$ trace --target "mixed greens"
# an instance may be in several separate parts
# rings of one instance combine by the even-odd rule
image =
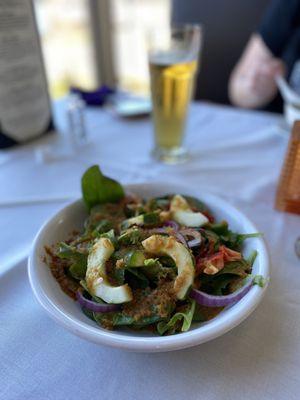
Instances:
[[[48,256],[47,261],[55,278],[66,293],[77,300],[86,315],[104,328],[113,329],[124,326],[134,329],[149,329],[163,335],[189,330],[192,323],[209,320],[219,313],[226,305],[234,303],[244,296],[253,284],[264,285],[263,277],[251,276],[256,251],[247,259],[242,255],[243,242],[248,238],[258,236],[258,233],[242,234],[232,232],[225,221],[217,223],[206,205],[197,199],[182,194],[173,194],[145,200],[134,194],[127,194],[119,183],[103,175],[98,166],[92,166],[82,176],[82,195],[89,213],[82,232],[74,232],[68,240],[46,249]]]

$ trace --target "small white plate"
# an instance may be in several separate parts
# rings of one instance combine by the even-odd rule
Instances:
[[[113,107],[114,112],[115,111],[118,116],[125,118],[131,118],[136,117],[145,116],[150,114],[152,110],[152,105],[150,99],[138,98],[130,98],[126,99],[122,99],[115,103]]]
[[[64,208],[45,223],[36,236],[29,260],[28,267],[29,278],[32,289],[39,302],[53,319],[76,335],[95,343],[134,351],[147,352],[160,352],[181,349],[197,345],[215,338],[225,333],[239,324],[254,310],[263,297],[266,287],[262,289],[256,285],[236,304],[225,309],[213,319],[204,323],[193,324],[190,331],[169,336],[160,336],[146,332],[138,332],[127,330],[108,331],[98,326],[83,314],[77,302],[73,301],[62,291],[52,275],[48,267],[43,260],[45,253],[44,246],[53,244],[66,239],[74,229],[82,229],[83,222],[87,215],[85,208],[81,200],[78,200]],[[224,219],[228,221],[232,230],[244,233],[250,233],[258,231],[254,225],[238,210],[223,200],[211,194],[202,193],[200,189],[188,188],[181,185],[172,185],[164,183],[126,185],[128,191],[137,193],[145,198],[163,195],[170,193],[180,193],[195,196],[204,201],[212,211],[217,220]],[[262,238],[252,238],[246,241],[244,252],[246,256],[254,249],[258,250],[258,256],[253,267],[253,273],[262,275],[268,279],[269,273],[269,260],[265,244]]]

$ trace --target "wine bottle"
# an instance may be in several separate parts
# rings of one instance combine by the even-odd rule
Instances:
[[[52,115],[45,71],[32,0],[0,0],[0,148],[8,147],[28,141],[45,133],[53,131]]]

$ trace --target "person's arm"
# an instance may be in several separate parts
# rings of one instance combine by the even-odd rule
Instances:
[[[272,0],[263,16],[261,23],[256,34],[252,35],[242,56],[231,75],[229,85],[229,97],[233,104],[238,106],[250,108],[258,108],[267,105],[276,96],[277,90],[274,77],[278,74],[284,74],[285,68],[288,76],[293,67],[293,65],[299,54],[297,39],[294,32],[299,29],[300,23],[300,0]],[[285,61],[286,67],[284,65],[283,60]],[[292,39],[295,38],[294,43]]]
[[[259,34],[253,34],[250,39],[240,59],[232,73],[229,82],[229,96],[231,103],[239,107],[250,108],[259,108],[265,106],[276,96],[277,92],[275,77],[278,74],[284,74],[285,69],[284,64],[280,59],[274,57],[264,42]]]

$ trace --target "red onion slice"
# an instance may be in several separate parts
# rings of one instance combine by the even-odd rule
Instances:
[[[164,224],[166,227],[170,227],[176,231],[180,230],[179,229],[179,225],[176,222],[172,220],[169,220],[164,223]]]
[[[85,298],[80,290],[76,291],[76,296],[78,301],[81,306],[91,311],[98,313],[104,313],[116,311],[119,309],[119,305],[115,304],[107,304],[97,303],[93,301],[89,300]]]
[[[253,284],[253,279],[250,279],[243,287],[233,293],[226,295],[214,295],[208,294],[202,291],[194,289],[191,290],[190,295],[191,298],[195,299],[198,304],[209,307],[220,307],[229,305],[234,303],[238,301],[246,295],[251,288]]]
[[[179,232],[174,232],[174,235],[178,240],[179,241],[184,245],[187,247],[187,243],[183,235]]]
[[[168,228],[163,228],[163,227],[161,228],[154,228],[150,230],[151,234],[169,234],[169,233],[167,229]]]
[[[181,229],[180,232],[184,235],[194,237],[195,239],[197,238],[201,238],[201,234],[197,231],[195,229],[185,228],[186,229]]]
[[[187,242],[184,237],[181,233],[176,231],[177,230],[171,230],[167,227],[163,228],[163,227],[161,228],[154,228],[150,230],[151,234],[166,234],[172,236],[173,236],[180,242],[187,247]]]
[[[187,243],[190,248],[196,247],[200,245],[201,243],[201,239],[194,239],[187,242]]]
[[[189,236],[194,238],[194,239],[187,241],[187,243],[188,247],[192,248],[193,247],[199,246],[201,242],[201,234],[197,231],[196,230],[187,228],[188,229],[184,229],[180,230],[180,233],[184,235],[185,237]]]

